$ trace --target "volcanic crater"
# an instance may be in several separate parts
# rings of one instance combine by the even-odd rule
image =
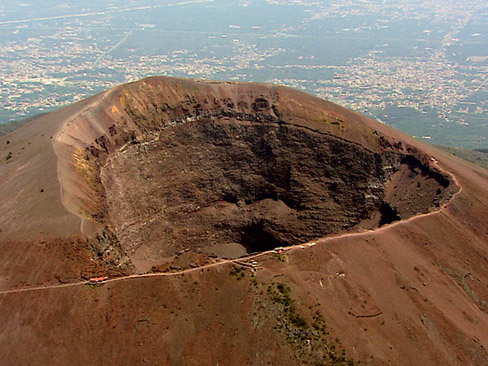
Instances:
[[[140,270],[168,261],[177,254],[187,250],[213,256],[231,258],[284,246],[294,245],[344,231],[370,229],[433,210],[449,199],[455,189],[450,177],[436,168],[434,159],[404,142],[386,137],[361,122],[363,117],[330,103],[287,88],[258,84],[206,82],[166,78],[153,78],[111,90],[105,95],[102,102],[88,108],[63,127],[54,140],[65,206],[89,223],[104,227],[116,236],[120,248]]]

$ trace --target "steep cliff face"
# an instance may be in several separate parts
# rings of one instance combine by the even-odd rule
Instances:
[[[345,111],[325,109],[328,103],[289,89],[255,84],[236,84],[156,78],[122,87],[111,92],[97,108],[86,110],[65,125],[55,140],[60,161],[60,171],[66,178],[63,187],[66,205],[86,219],[110,228],[138,269],[143,270],[169,262],[177,252],[188,249],[222,257],[237,257],[244,254],[304,242],[357,227],[371,228],[434,209],[449,196],[449,179],[430,166],[428,158],[413,148],[387,139],[373,130],[350,119]],[[407,201],[398,200],[388,187],[398,180],[405,194],[413,193]],[[419,188],[424,197],[417,197],[414,190]]]

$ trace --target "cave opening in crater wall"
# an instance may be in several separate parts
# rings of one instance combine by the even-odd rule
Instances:
[[[267,230],[265,221],[259,221],[257,222],[253,222],[242,228],[241,229],[241,235],[238,242],[245,247],[248,253],[253,253],[261,251],[266,251],[271,250],[278,247],[288,245],[287,241],[280,240],[280,238],[275,236],[271,230]]]

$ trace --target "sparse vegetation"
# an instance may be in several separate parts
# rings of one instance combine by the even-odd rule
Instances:
[[[252,285],[256,288],[258,287],[258,284],[257,279],[254,273],[251,273],[250,277],[250,281]]]
[[[242,267],[238,266],[233,266],[232,270],[230,271],[230,275],[234,277],[238,280],[240,280],[244,278],[245,276],[245,271]]]
[[[278,313],[277,324],[274,329],[283,334],[290,345],[295,349],[297,357],[301,364],[323,365],[346,366],[358,365],[359,363],[347,357],[346,351],[340,346],[340,342],[336,339],[331,338],[326,326],[326,322],[318,311],[313,314],[310,321],[306,320],[305,316],[300,314],[298,305],[293,299],[291,295],[291,288],[287,284],[279,283],[273,283],[267,286],[267,293],[273,304],[277,306]]]
[[[276,259],[281,262],[286,263],[288,262],[288,258],[286,254],[281,253],[277,253],[276,255]]]
[[[448,267],[442,266],[441,269],[455,281],[473,301],[483,312],[488,312],[488,302],[482,299],[473,289],[469,284],[470,280],[473,276],[471,272],[461,273]]]

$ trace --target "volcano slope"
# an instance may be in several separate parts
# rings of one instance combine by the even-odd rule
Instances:
[[[247,83],[207,82],[158,77],[124,85],[35,120],[0,139],[0,187],[2,215],[0,219],[0,302],[1,306],[0,357],[4,365],[65,364],[102,365],[305,364],[486,365],[488,361],[488,252],[486,218],[488,210],[488,172],[416,141],[392,129],[336,105],[284,87]],[[102,285],[86,283],[90,276],[108,276],[112,279]]]

